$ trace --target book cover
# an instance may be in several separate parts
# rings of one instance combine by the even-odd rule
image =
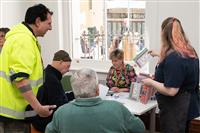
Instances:
[[[146,104],[152,95],[152,87],[150,87],[143,85],[142,88],[140,100],[141,103]]]
[[[137,55],[136,56],[133,60],[133,62],[134,60],[136,64],[141,68],[150,60],[151,56],[152,55],[148,54],[148,50],[149,49],[145,48]]]
[[[141,83],[137,82],[132,82],[131,86],[130,93],[129,97],[135,100],[139,101],[140,98],[141,88],[142,87]]]

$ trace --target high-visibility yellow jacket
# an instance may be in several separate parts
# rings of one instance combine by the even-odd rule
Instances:
[[[28,104],[29,103],[25,100],[20,91],[11,81],[11,77],[14,75],[18,75],[15,77],[15,81],[20,80],[23,78],[29,78],[33,93],[36,94],[38,90],[39,86],[41,86],[43,82],[43,67],[41,59],[40,48],[40,46],[36,38],[33,34],[24,24],[20,23],[12,28],[11,31],[6,34],[6,41],[0,55],[0,115],[4,117],[15,119],[23,119],[30,114],[28,113],[30,112],[25,112],[25,109]]]

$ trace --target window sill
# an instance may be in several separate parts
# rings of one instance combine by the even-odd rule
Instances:
[[[71,66],[70,70],[78,70],[82,68],[90,68],[94,70],[99,73],[108,73],[109,69],[112,65],[111,61],[101,61],[97,60],[83,59],[74,59],[71,64]]]
[[[90,68],[94,70],[99,73],[108,73],[109,70],[112,65],[112,62],[110,60],[106,61],[95,60],[89,59],[73,59],[72,61],[70,70],[75,71],[73,70],[78,70],[82,68]],[[135,67],[134,62],[135,61],[128,61],[124,62],[127,63],[133,66],[134,66],[134,68],[137,74],[140,72],[144,72],[148,73],[148,65],[147,65],[144,67],[143,68]]]

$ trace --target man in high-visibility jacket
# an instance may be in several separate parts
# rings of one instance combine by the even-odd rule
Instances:
[[[53,13],[45,6],[42,4],[37,4],[27,9],[25,17],[25,21],[13,27],[6,35],[6,40],[4,46],[0,55],[0,133],[16,133],[16,131],[22,133],[27,133],[27,129],[28,125],[24,120],[26,118],[37,114],[42,117],[46,117],[52,114],[53,110],[51,109],[55,108],[55,105],[46,105],[44,106],[40,104],[35,96],[39,88],[43,82],[43,67],[42,63],[40,50],[40,46],[37,40],[37,36],[44,36],[47,31],[52,29],[51,23],[53,22],[51,18]],[[25,109],[29,103],[35,111],[29,112],[25,112]]]

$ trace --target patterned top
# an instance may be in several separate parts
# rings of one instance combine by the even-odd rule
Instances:
[[[122,88],[128,88],[130,89],[131,82],[137,81],[136,80],[136,76],[137,76],[134,69],[131,65],[127,64],[125,65],[124,66],[122,70],[117,70],[112,66],[110,69],[106,79],[107,83],[106,83],[109,88],[115,87]]]

